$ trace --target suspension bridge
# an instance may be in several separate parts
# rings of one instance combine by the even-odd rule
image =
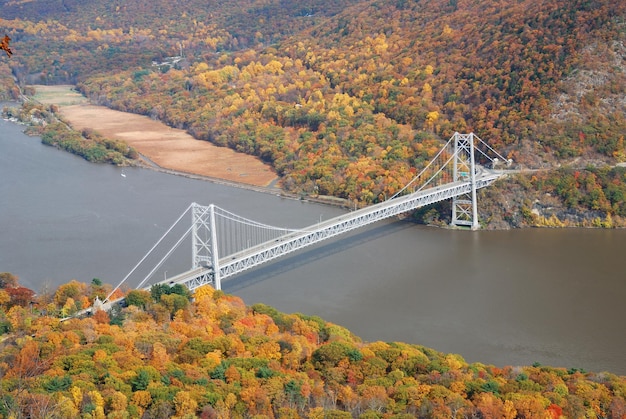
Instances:
[[[489,185],[505,174],[507,170],[498,170],[498,164],[510,165],[511,161],[504,158],[473,133],[467,134],[455,133],[419,174],[393,196],[386,200],[303,228],[293,229],[271,226],[239,216],[212,204],[207,206],[192,203],[102,303],[107,304],[115,291],[120,288],[183,218],[191,214],[191,225],[174,245],[136,287],[146,289],[155,284],[182,284],[190,290],[209,284],[219,290],[223,280],[255,267],[322,241],[387,218],[393,217],[442,200],[452,199],[452,225],[475,229],[479,228],[476,191]],[[157,282],[150,282],[156,272],[179,245],[190,238],[192,243],[192,267],[187,271]]]

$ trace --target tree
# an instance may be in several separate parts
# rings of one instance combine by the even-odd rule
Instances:
[[[0,50],[1,50],[5,51],[8,57],[12,57],[13,52],[9,46],[9,42],[11,41],[11,38],[6,35],[1,39],[0,40]]]
[[[129,381],[132,386],[133,391],[146,390],[150,381],[150,375],[144,368],[137,373],[138,374]]]
[[[164,284],[154,284],[150,289],[150,293],[152,298],[155,302],[159,302],[162,295],[166,295],[170,293],[170,288],[168,285]]]
[[[195,416],[196,410],[198,405],[197,401],[192,398],[189,392],[185,391],[181,391],[176,394],[173,401],[175,408],[177,416],[182,417],[186,415]]]
[[[174,294],[162,295],[161,298],[161,303],[169,310],[171,315],[174,315],[179,310],[186,308],[189,304],[189,300],[185,297],[181,295],[172,293]]]
[[[4,291],[10,296],[10,300],[9,305],[14,306],[28,307],[32,303],[35,292],[25,287],[18,286],[13,288],[6,288]]]
[[[76,301],[82,296],[86,294],[87,285],[79,282],[75,280],[73,280],[68,283],[62,285],[58,287],[55,293],[54,298],[55,302],[60,306],[64,306],[70,298]]]
[[[8,272],[0,272],[0,289],[5,288],[14,288],[18,286],[18,277]]]
[[[109,324],[110,322],[110,318],[108,314],[105,310],[97,310],[94,315],[94,320],[99,324]]]
[[[143,290],[132,290],[126,295],[125,300],[128,305],[133,305],[138,307],[145,308],[147,304],[151,302],[151,296],[150,292]]]
[[[36,341],[28,340],[24,344],[17,355],[9,375],[21,379],[25,379],[38,376],[49,367],[51,360],[41,358],[39,345]]]
[[[11,296],[5,290],[1,289],[0,290],[0,306],[4,306],[5,305],[11,301]]]

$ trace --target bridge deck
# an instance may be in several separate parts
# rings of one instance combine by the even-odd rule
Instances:
[[[198,267],[163,281],[170,284],[177,283],[185,284],[191,290],[206,284],[216,285],[222,280],[264,263],[327,239],[386,218],[402,214],[420,207],[451,198],[463,195],[471,192],[471,181],[454,182],[431,188],[389,200],[329,219],[295,232],[289,233],[278,238],[230,255],[220,257],[216,266]],[[487,186],[504,174],[500,172],[489,171],[481,168],[475,179],[477,189]],[[218,281],[214,280],[216,270],[219,277]]]

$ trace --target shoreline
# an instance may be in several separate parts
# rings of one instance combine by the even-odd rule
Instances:
[[[280,180],[274,168],[256,156],[241,153],[227,147],[221,147],[210,142],[198,140],[184,130],[171,127],[161,121],[153,119],[145,115],[115,110],[104,106],[94,105],[71,85],[31,85],[35,92],[33,96],[26,99],[45,106],[53,105],[57,108],[54,112],[58,120],[63,122],[76,132],[92,131],[107,139],[120,141],[133,148],[148,164],[175,172],[188,173],[221,181],[238,186],[242,184],[257,187],[269,187],[271,191],[280,187]]]
[[[175,176],[179,176],[191,179],[203,181],[230,187],[254,191],[260,193],[275,195],[282,198],[306,202],[310,202],[348,209],[351,208],[350,203],[340,198],[333,197],[323,198],[308,196],[303,196],[287,192],[279,186],[281,179],[278,175],[267,185],[257,185],[214,176],[210,176],[199,173],[177,170],[164,167],[155,162],[148,156],[142,153],[138,152],[139,158],[135,160],[129,160],[128,166],[141,168]],[[21,103],[9,101],[10,102],[0,102],[0,108],[9,107],[19,107]],[[8,122],[24,128],[28,125],[12,118],[1,118]],[[29,135],[31,137],[38,138],[41,144],[41,137],[37,136]]]
[[[349,203],[341,198],[331,197],[324,198],[322,197],[302,196],[284,191],[281,187],[276,186],[280,181],[279,177],[267,186],[258,186],[226,179],[204,175],[196,173],[180,171],[162,167],[150,160],[147,156],[140,154],[140,159],[135,161],[134,167],[138,167],[163,173],[175,176],[179,176],[191,179],[204,181],[229,187],[238,188],[268,194],[279,196],[282,198],[306,202],[309,202],[348,209],[352,208]]]
[[[106,138],[123,142],[134,149],[151,165],[176,172],[189,173],[214,179],[224,180],[237,185],[244,184],[256,187],[267,187],[279,181],[278,176],[272,167],[255,156],[239,153],[232,149],[218,146],[209,142],[198,140],[183,130],[170,127],[162,122],[152,119],[147,116],[113,110],[105,107],[88,104],[60,106],[58,114],[76,131],[92,130]]]

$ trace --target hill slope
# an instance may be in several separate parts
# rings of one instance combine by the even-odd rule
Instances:
[[[567,199],[567,193],[554,185],[562,175],[550,171],[537,183],[529,176],[502,185],[498,193],[508,198],[484,211],[482,217],[509,226],[538,225],[551,215],[575,225],[624,223],[624,171],[616,167],[607,177],[617,180],[617,191],[611,190],[588,165],[614,165],[626,159],[623,137],[626,125],[624,46],[626,5],[608,0],[579,0],[503,1],[495,5],[478,1],[451,1],[253,2],[235,5],[227,2],[137,2],[89,2],[77,9],[69,1],[58,7],[42,1],[4,1],[3,15],[25,20],[3,21],[19,49],[30,51],[11,61],[12,70],[19,80],[49,83],[75,82],[95,103],[147,115],[188,131],[196,137],[261,157],[275,166],[288,190],[304,194],[328,194],[366,203],[376,202],[400,189],[436,150],[438,145],[455,131],[476,133],[523,168],[554,168],[571,165],[568,177],[582,171],[590,185],[573,184],[581,199]],[[524,206],[539,216],[510,218],[506,213],[521,213]],[[602,196],[586,198],[594,190]],[[546,201],[546,192],[558,198]]]
[[[60,321],[53,314],[66,315],[76,310],[76,302],[88,304],[87,296],[107,291],[96,281],[88,286],[74,281],[60,287],[47,299],[41,298],[34,307],[16,285],[3,281],[11,277],[3,273],[0,294],[10,296],[0,302],[0,379],[0,415],[7,417],[102,418],[106,417],[181,418],[298,418],[401,418],[486,417],[497,418],[624,417],[626,413],[626,379],[609,373],[592,373],[539,366],[498,368],[481,364],[467,364],[459,355],[445,354],[417,345],[378,342],[364,343],[348,331],[319,318],[300,314],[284,314],[260,303],[247,308],[240,299],[206,287],[198,289],[192,302],[183,286],[154,286],[151,291],[131,291],[126,297],[129,306],[110,315],[100,310],[91,318]]]

